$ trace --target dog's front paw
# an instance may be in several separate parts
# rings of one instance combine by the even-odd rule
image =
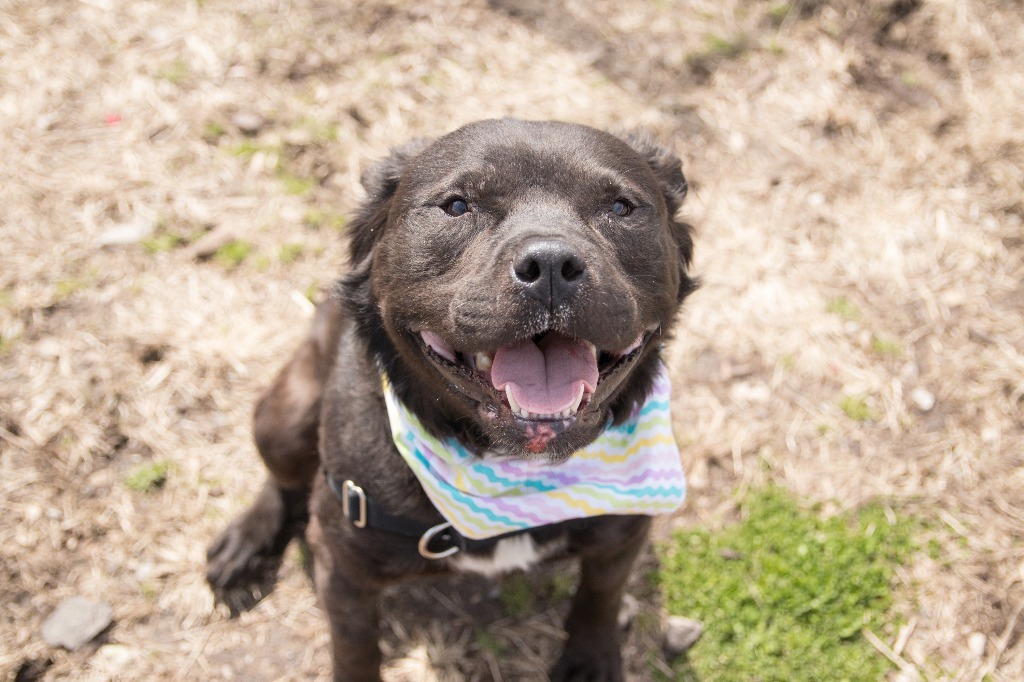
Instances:
[[[262,579],[269,569],[276,566],[285,547],[297,531],[290,521],[288,496],[269,483],[261,492],[254,504],[237,518],[216,538],[207,550],[207,579],[213,590],[223,590],[237,586],[248,581]]]
[[[207,550],[207,581],[214,590],[228,589],[237,585],[258,571],[261,556],[268,554],[273,536],[268,537],[256,529],[250,515],[246,514],[234,520],[216,539]]]
[[[600,646],[593,644],[588,646],[567,647],[561,658],[557,661],[550,674],[550,681],[555,682],[620,682],[624,680],[621,657],[618,645]]]

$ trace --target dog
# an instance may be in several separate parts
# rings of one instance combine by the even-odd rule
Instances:
[[[567,642],[550,675],[553,680],[622,680],[617,616],[628,575],[646,540],[652,515],[679,506],[684,488],[678,453],[667,429],[667,393],[660,350],[684,300],[698,285],[691,273],[692,227],[676,217],[689,188],[676,155],[641,133],[620,138],[580,124],[502,119],[472,123],[439,138],[408,143],[368,169],[361,178],[367,196],[349,228],[350,268],[318,310],[308,336],[256,404],[254,438],[269,474],[255,502],[226,528],[208,549],[207,581],[218,591],[240,583],[259,560],[280,555],[296,528],[304,527],[313,556],[313,581],[330,625],[335,680],[380,680],[377,598],[383,588],[397,580],[467,570],[493,574],[560,557],[579,557],[581,576],[565,625]],[[644,412],[660,405],[662,430],[657,436],[636,433]],[[641,471],[650,441],[662,444],[653,482]],[[622,480],[605,481],[602,459],[615,462]],[[489,488],[515,476],[513,498]],[[641,488],[659,498],[633,503]],[[628,448],[609,456],[602,442]],[[569,488],[559,487],[559,477],[574,478]],[[455,485],[475,476],[474,489]]]

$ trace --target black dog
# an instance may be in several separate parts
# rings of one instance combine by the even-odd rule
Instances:
[[[650,517],[642,514],[601,515],[559,522],[480,541],[462,536],[445,520],[395,445],[385,397],[388,390],[433,438],[454,443],[477,456],[540,460],[557,467],[644,404],[660,369],[659,347],[682,301],[697,286],[687,271],[692,253],[691,228],[674,217],[688,190],[679,159],[639,135],[626,140],[580,125],[502,120],[473,123],[441,138],[400,147],[363,177],[367,198],[351,228],[351,268],[332,298],[320,306],[309,336],[257,404],[255,439],[270,474],[256,502],[224,531],[209,549],[208,579],[216,589],[238,583],[257,559],[282,552],[294,523],[309,521],[307,536],[313,549],[315,584],[331,625],[335,680],[379,680],[377,596],[386,584],[401,579],[456,570],[501,571],[551,557],[576,556],[582,560],[581,578],[566,624],[568,640],[551,679],[622,680],[616,616],[627,577],[647,535]]]

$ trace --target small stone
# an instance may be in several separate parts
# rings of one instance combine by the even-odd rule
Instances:
[[[728,144],[731,151],[738,154],[744,151],[747,147],[747,141],[743,135],[743,134],[738,131],[734,131],[729,135]]]
[[[976,658],[981,659],[984,657],[987,638],[983,633],[978,632],[974,632],[968,636],[968,647],[971,652]]]
[[[58,339],[51,337],[45,337],[38,342],[36,346],[37,353],[44,358],[53,359],[59,358],[63,352],[63,348],[62,344]]]
[[[624,630],[629,627],[639,613],[640,607],[638,600],[630,594],[624,594],[618,615],[618,622],[619,628]]]
[[[929,412],[934,408],[936,401],[934,394],[922,387],[916,387],[911,391],[910,396],[911,400],[918,409],[923,412]]]
[[[903,382],[910,383],[918,379],[920,372],[920,367],[916,362],[910,361],[901,366],[900,377]]]
[[[743,558],[743,554],[739,551],[731,548],[724,548],[719,551],[720,557],[726,560],[738,560]]]
[[[736,382],[730,390],[730,396],[736,403],[760,404],[764,404],[768,403],[771,397],[771,390],[767,385],[759,382]]]
[[[96,243],[98,247],[118,246],[141,242],[155,231],[155,223],[150,220],[139,219],[134,221],[116,224],[105,231],[97,238]]]
[[[135,580],[140,583],[144,583],[154,578],[154,564],[148,561],[144,561],[135,569],[134,576]]]
[[[683,654],[695,645],[702,635],[703,631],[703,624],[696,620],[680,616],[668,616],[664,638],[664,647],[667,653],[673,656],[677,656]]]
[[[112,607],[107,602],[96,602],[80,597],[72,597],[63,601],[50,615],[43,624],[42,631],[44,640],[51,646],[60,646],[70,650],[76,650],[89,642],[106,629],[112,622]]]
[[[232,123],[245,135],[253,136],[259,133],[266,123],[266,119],[261,115],[255,112],[243,111],[235,114],[232,118]]]
[[[90,662],[91,667],[101,671],[107,679],[120,676],[132,664],[139,658],[139,652],[125,645],[115,644],[108,644],[101,647],[92,658]]]

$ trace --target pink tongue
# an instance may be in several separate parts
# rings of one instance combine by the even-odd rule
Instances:
[[[530,412],[542,414],[555,414],[569,408],[579,395],[581,386],[593,393],[599,376],[596,359],[586,343],[548,332],[537,344],[529,339],[498,348],[494,355],[491,371],[491,381],[498,390],[505,390],[506,386],[510,386],[513,397],[520,407]]]

